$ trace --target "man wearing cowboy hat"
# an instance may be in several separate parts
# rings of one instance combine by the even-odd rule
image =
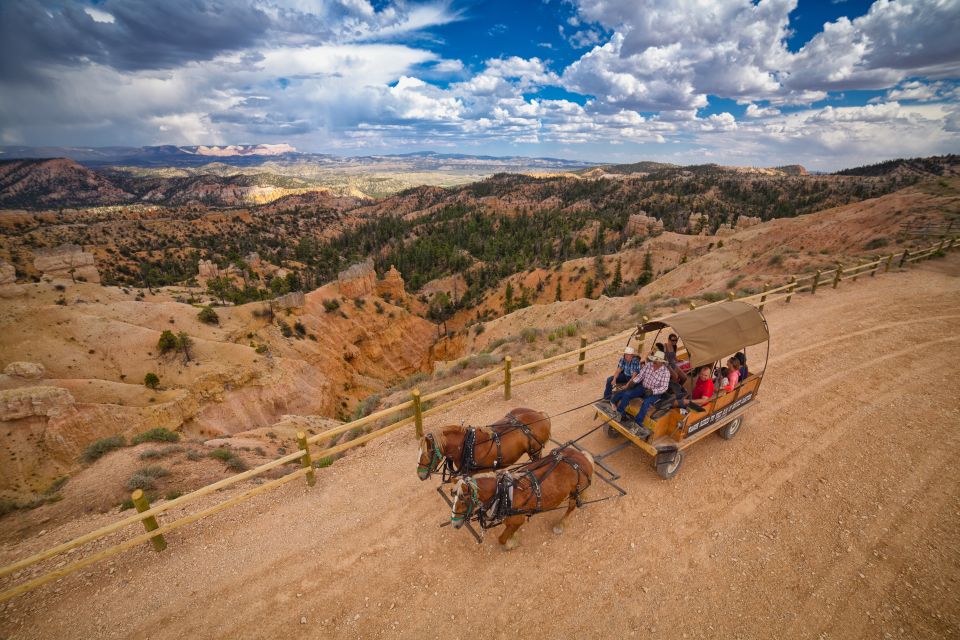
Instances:
[[[623,350],[623,355],[618,363],[616,373],[612,376],[607,378],[603,398],[605,400],[610,400],[613,389],[615,384],[617,392],[624,385],[634,376],[639,373],[642,363],[636,356],[633,347],[628,346]]]
[[[636,418],[637,434],[643,439],[650,435],[649,429],[643,425],[643,420],[647,411],[656,401],[660,399],[669,386],[670,376],[670,370],[665,364],[665,357],[662,351],[657,350],[650,355],[647,361],[636,375],[631,379],[629,388],[614,395],[613,399],[620,414],[621,423],[626,422],[626,408],[634,398],[640,397],[644,399]]]

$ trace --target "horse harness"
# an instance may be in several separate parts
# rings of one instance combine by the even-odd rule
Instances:
[[[528,440],[528,451],[531,456],[537,455],[542,451],[544,444],[533,433],[529,426],[509,412],[505,418],[511,427],[502,434],[498,432],[493,428],[489,429],[490,438],[496,447],[497,455],[492,467],[479,466],[476,461],[475,453],[476,445],[477,427],[468,427],[463,443],[460,462],[458,471],[453,468],[452,461],[448,459],[444,471],[443,482],[447,480],[447,472],[449,471],[452,478],[455,472],[460,475],[469,475],[477,471],[490,470],[496,470],[503,466],[501,436],[515,429],[521,430],[526,436]],[[539,446],[535,451],[530,450],[531,440]]]
[[[538,461],[518,470],[520,473],[504,471],[497,474],[497,485],[494,495],[485,503],[480,503],[477,493],[471,486],[475,503],[470,507],[477,509],[477,520],[483,530],[498,526],[508,517],[519,515],[530,517],[544,511],[542,505],[542,485],[562,461],[570,466],[577,475],[574,498],[578,507],[582,506],[581,494],[591,485],[591,478],[576,461],[562,455],[562,449],[556,449],[551,453],[549,467],[539,479],[534,472],[544,466]],[[516,508],[513,502],[514,490],[524,478],[529,485],[531,493],[536,500],[535,508]],[[585,485],[581,487],[581,476],[586,480]]]

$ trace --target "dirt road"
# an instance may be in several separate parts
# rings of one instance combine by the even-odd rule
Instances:
[[[550,532],[555,513],[536,518],[521,530],[521,546],[514,552],[501,552],[492,536],[480,547],[465,532],[437,526],[449,516],[430,484],[416,480],[414,440],[407,431],[377,443],[319,473],[315,489],[298,482],[168,536],[169,550],[157,555],[146,546],[13,601],[0,611],[0,638],[473,638],[553,637],[558,638],[960,638],[960,415],[960,256],[955,255],[898,273],[867,278],[767,309],[773,339],[770,363],[758,403],[734,441],[710,437],[692,448],[677,479],[661,481],[637,451],[628,449],[611,458],[629,495],[575,512],[561,537]],[[587,375],[566,374],[518,388],[509,404],[493,393],[450,414],[446,422],[488,423],[516,405],[555,411],[599,395],[606,371],[593,366]],[[4,553],[23,556],[116,516],[53,531]],[[593,424],[590,410],[557,418],[553,430],[562,439],[583,432]],[[598,433],[586,441],[594,451],[610,446],[607,437]],[[593,498],[605,494],[597,482]]]

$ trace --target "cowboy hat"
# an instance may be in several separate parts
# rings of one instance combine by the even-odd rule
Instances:
[[[635,351],[633,347],[628,346],[624,349],[623,353],[626,355],[634,355]]]
[[[657,350],[650,355],[649,360],[653,362],[665,362],[665,356],[664,352]]]

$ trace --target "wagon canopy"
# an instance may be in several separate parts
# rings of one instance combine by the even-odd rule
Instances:
[[[672,328],[682,340],[690,358],[691,368],[715,362],[721,358],[741,350],[745,347],[768,341],[769,335],[764,318],[756,308],[749,304],[741,302],[724,302],[715,305],[676,314],[659,321],[650,322],[640,327],[641,331],[654,331],[667,327]]]

